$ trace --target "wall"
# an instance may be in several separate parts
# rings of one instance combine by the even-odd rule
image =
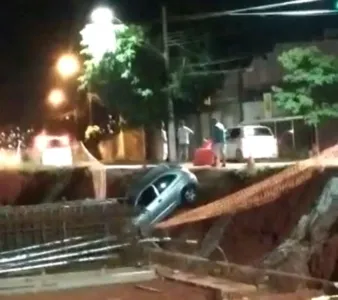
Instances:
[[[132,130],[126,130],[114,136],[109,139],[100,142],[99,147],[100,153],[104,162],[109,162],[111,163],[116,161],[139,162],[143,162],[145,159],[145,137],[143,129],[136,129]]]

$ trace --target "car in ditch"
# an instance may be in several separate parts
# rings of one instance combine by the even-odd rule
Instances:
[[[141,179],[132,184],[127,194],[127,203],[135,208],[138,213],[132,220],[132,227],[138,231],[142,235],[147,235],[155,225],[169,216],[178,208],[187,205],[193,204],[196,200],[198,184],[197,177],[187,169],[179,165],[161,164],[147,172]]]

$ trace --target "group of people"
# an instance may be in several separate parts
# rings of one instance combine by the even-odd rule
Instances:
[[[211,134],[210,139],[212,143],[212,148],[214,155],[214,161],[213,165],[216,166],[220,164],[225,167],[226,161],[226,150],[225,146],[226,138],[226,130],[223,124],[216,119],[218,118],[212,118],[211,123]],[[182,119],[179,123],[179,126],[177,130],[178,152],[178,158],[180,162],[185,162],[189,161],[190,140],[192,135],[194,135],[194,131],[186,125]],[[163,145],[163,160],[166,161],[168,160],[168,139],[167,134],[164,123],[162,123],[161,134],[162,141]]]

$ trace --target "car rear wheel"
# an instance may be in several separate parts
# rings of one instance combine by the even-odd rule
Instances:
[[[182,202],[185,203],[190,204],[195,202],[197,195],[197,189],[196,185],[192,184],[188,184],[182,191]]]

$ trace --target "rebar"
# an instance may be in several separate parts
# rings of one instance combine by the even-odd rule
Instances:
[[[110,259],[114,257],[114,253],[109,255],[102,255],[98,256],[86,257],[70,260],[63,260],[50,263],[41,264],[32,266],[31,265],[13,268],[8,269],[0,270],[0,274],[6,274],[8,275],[14,273],[21,273],[21,272],[37,270],[42,269],[53,267],[59,267],[73,264],[78,263],[86,262],[90,262]]]
[[[98,248],[94,248],[81,251],[57,255],[44,257],[38,259],[32,260],[28,259],[23,259],[16,263],[12,263],[3,265],[0,271],[0,275],[1,275],[26,271],[37,269],[56,267],[77,262],[95,261],[95,258],[100,257],[107,257],[107,259],[114,257],[116,254],[112,253],[108,255],[92,256],[92,254],[97,254],[101,252],[116,250],[128,247],[133,245],[132,241]],[[171,242],[176,241],[169,237],[164,237],[160,238],[156,237],[149,237],[151,238],[146,238],[136,241],[137,244],[151,243],[166,242]],[[191,244],[195,244],[198,242],[195,240],[186,240],[185,243]],[[178,242],[182,242],[180,239]]]
[[[83,248],[91,245],[103,243],[109,241],[116,241],[116,236],[110,236],[112,237],[107,237],[99,239],[92,241],[84,242],[72,245],[61,247],[55,249],[51,249],[46,251],[33,252],[25,254],[18,254],[17,256],[8,258],[4,258],[0,259],[0,264],[6,264],[18,261],[27,260],[33,258],[56,253],[64,251],[68,251],[74,249]]]
[[[78,237],[73,237],[61,240],[58,240],[45,243],[36,245],[33,245],[16,249],[12,250],[9,250],[0,252],[0,256],[3,256],[14,255],[17,253],[29,251],[37,249],[45,248],[62,244],[67,244],[74,241],[83,240],[86,238],[82,236],[76,236]]]

